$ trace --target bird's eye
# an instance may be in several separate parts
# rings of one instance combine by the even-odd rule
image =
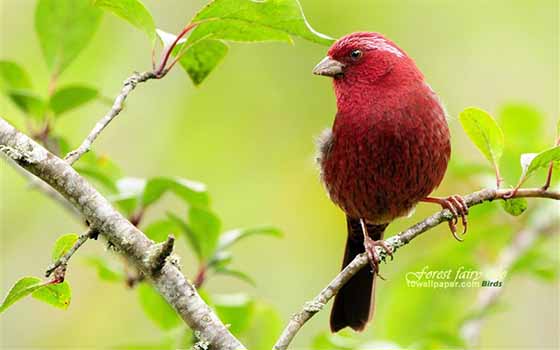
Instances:
[[[354,50],[350,52],[350,58],[353,60],[357,60],[362,57],[362,51],[360,50]]]

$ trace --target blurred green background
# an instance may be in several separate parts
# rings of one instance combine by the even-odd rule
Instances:
[[[311,75],[311,70],[328,48],[297,39],[293,46],[280,43],[232,44],[229,55],[198,89],[178,67],[163,80],[144,83],[129,98],[126,109],[93,145],[96,152],[111,157],[129,177],[178,176],[207,183],[214,208],[227,228],[268,224],[283,229],[284,239],[264,238],[248,240],[234,248],[234,265],[250,274],[257,282],[256,288],[227,277],[212,277],[206,289],[211,293],[245,292],[275,306],[285,320],[321,290],[339,270],[346,233],[343,213],[329,201],[319,181],[314,161],[314,137],[331,124],[337,107],[329,80]],[[468,193],[492,183],[489,168],[461,129],[456,115],[467,106],[478,106],[498,117],[504,103],[525,103],[538,110],[536,134],[527,133],[521,116],[517,133],[505,131],[510,154],[503,161],[507,183],[514,184],[519,174],[517,156],[523,152],[537,152],[553,143],[559,110],[559,3],[554,0],[527,1],[375,0],[300,0],[307,18],[315,29],[335,37],[359,30],[380,31],[396,42],[413,57],[449,110],[453,143],[452,166],[437,194]],[[477,289],[462,291],[441,289],[431,290],[406,288],[404,274],[426,266],[444,268],[490,264],[511,235],[523,227],[531,211],[516,219],[500,211],[495,203],[475,208],[465,244],[455,242],[443,224],[399,252],[394,262],[381,267],[386,280],[378,283],[376,316],[361,338],[390,341],[406,346],[433,328],[453,327],[473,303]],[[79,258],[93,254],[106,255],[102,243],[88,243],[72,262],[67,276],[73,288],[72,306],[64,312],[30,299],[20,302],[0,316],[0,344],[5,348],[101,348],[124,344],[156,342],[163,333],[143,315],[134,292],[119,284],[103,283]],[[26,181],[1,161],[0,240],[0,291],[3,296],[17,279],[25,275],[41,275],[50,260],[50,248],[59,234],[83,231],[83,227],[52,201],[27,188]],[[501,311],[490,315],[481,335],[483,348],[559,348],[559,282],[545,283],[523,273],[506,282]],[[130,72],[150,69],[150,45],[141,33],[115,17],[106,13],[93,40],[62,76],[59,83],[83,82],[98,87],[106,97],[113,98]],[[17,61],[30,71],[34,84],[46,92],[49,77],[33,26],[35,0],[0,0],[0,58]],[[205,1],[145,0],[159,28],[177,33]],[[65,115],[55,127],[76,146],[109,107],[99,101]],[[327,309],[310,321],[296,339],[296,348],[306,348],[317,333],[328,329]],[[437,209],[422,203],[411,218],[398,220],[388,228],[389,236],[405,228]],[[24,117],[4,96],[0,96],[0,115],[23,127]],[[169,210],[182,213],[184,204],[168,196],[149,214],[148,221]],[[192,278],[196,269],[191,252],[179,243],[185,273]],[[560,249],[557,236],[548,245],[557,258]],[[542,172],[533,183],[543,182]],[[532,211],[539,201],[530,200]],[[516,143],[533,149],[517,149]]]

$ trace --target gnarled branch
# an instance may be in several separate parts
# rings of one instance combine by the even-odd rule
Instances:
[[[212,344],[212,349],[236,350],[245,348],[228,330],[211,309],[200,297],[196,290],[175,265],[169,262],[164,262],[159,270],[155,271],[152,263],[167,253],[170,243],[163,249],[153,248],[157,245],[127,220],[97,191],[66,162],[52,154],[28,137],[17,130],[0,117],[0,150],[23,168],[43,180],[73,205],[90,224],[90,228],[96,230],[117,248],[125,257],[148,277],[159,292],[174,308],[187,324]],[[151,259],[147,254],[155,250],[159,252],[156,259]]]

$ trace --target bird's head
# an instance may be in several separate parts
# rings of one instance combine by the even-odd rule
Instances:
[[[393,75],[398,75],[394,78],[404,84],[409,79],[418,79],[422,80],[422,76],[411,59],[394,43],[378,33],[368,32],[356,32],[337,40],[329,50],[327,55],[313,70],[313,74],[333,77],[337,89],[354,87],[362,89],[368,86],[379,85],[383,82],[390,85],[395,79],[389,79]]]

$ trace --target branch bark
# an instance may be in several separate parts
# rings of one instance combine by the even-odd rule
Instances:
[[[117,248],[125,257],[148,277],[159,292],[174,308],[187,324],[211,344],[213,349],[236,350],[245,348],[228,330],[211,309],[200,297],[195,289],[176,266],[166,260],[161,268],[153,269],[162,260],[163,254],[170,253],[169,244],[159,247],[125,218],[98,192],[66,162],[52,154],[28,137],[18,131],[1,117],[0,120],[0,151],[16,162],[21,167],[43,180],[72,204],[90,224],[90,228],[96,230]]]
[[[323,308],[326,303],[347,283],[350,278],[369,263],[365,253],[359,255],[334,278],[314,299],[304,304],[303,309],[299,312],[292,316],[290,320],[278,339],[274,347],[277,350],[286,350],[294,338],[307,321]],[[452,213],[446,209],[436,213],[402,232],[387,239],[386,243],[391,246],[394,252],[414,239],[423,233],[452,218]],[[501,199],[510,194],[511,190],[484,189],[465,196],[464,199],[469,208],[487,201],[491,201]],[[546,198],[560,200],[560,192],[547,190],[540,188],[533,188],[529,189],[519,189],[512,198],[521,197],[527,197]],[[382,260],[386,261],[387,255],[386,251],[380,247],[376,247],[377,252]]]
[[[116,97],[111,109],[101,120],[99,120],[89,134],[78,148],[72,151],[66,155],[65,160],[71,165],[77,161],[82,155],[89,151],[90,147],[103,130],[107,127],[110,122],[117,117],[124,107],[124,103],[129,94],[135,89],[138,84],[149,80],[159,78],[154,72],[149,72],[139,73],[135,72],[133,75],[126,79],[118,96]]]

